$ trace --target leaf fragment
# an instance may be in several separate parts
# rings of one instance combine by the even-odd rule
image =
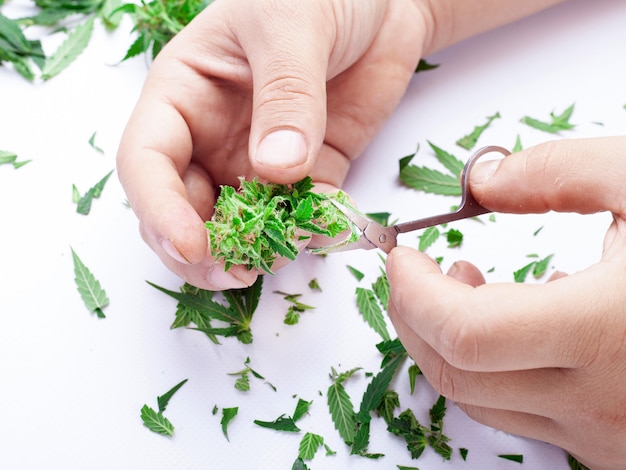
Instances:
[[[106,184],[114,170],[112,170],[108,173],[85,193],[85,194],[78,199],[76,211],[80,214],[84,215],[88,215],[91,209],[93,199],[99,198],[103,191]],[[76,188],[77,187],[73,186],[73,200],[76,196]]]
[[[173,387],[163,395],[157,397],[158,409],[159,412],[163,413],[168,405],[170,400],[175,393],[186,383],[188,379],[184,379]]]
[[[101,286],[100,283],[78,256],[75,251],[71,248],[74,266],[75,283],[82,300],[89,311],[96,314],[98,318],[106,318],[103,309],[108,305],[109,300],[105,291]]]
[[[487,122],[482,125],[474,127],[473,131],[457,140],[456,143],[459,146],[467,150],[471,150],[476,144],[479,138],[482,134],[491,124],[494,120],[500,118],[501,116],[499,112],[497,112],[491,116],[487,117]]]
[[[557,134],[562,131],[574,129],[575,125],[569,122],[574,110],[575,104],[572,104],[560,114],[555,114],[554,111],[550,113],[551,122],[542,121],[525,115],[521,120],[521,122],[531,127],[541,131],[553,134]]]
[[[78,25],[71,31],[66,39],[59,47],[52,56],[46,59],[42,72],[42,80],[48,80],[57,75],[71,64],[84,50],[87,46],[91,38],[94,27],[94,19],[89,17],[85,22]]]
[[[174,427],[170,421],[160,412],[157,412],[147,405],[144,405],[141,409],[140,415],[144,425],[151,431],[166,436],[172,436],[174,432]]]
[[[227,440],[229,441],[228,431],[228,427],[233,420],[238,414],[238,407],[232,407],[228,408],[222,408],[222,415],[220,423],[221,425],[222,431]]]

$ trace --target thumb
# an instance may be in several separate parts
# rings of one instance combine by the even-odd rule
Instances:
[[[551,210],[562,212],[592,213],[607,210],[617,214],[624,215],[623,202],[626,197],[626,190],[623,182],[626,176],[623,164],[623,154],[626,144],[626,137],[606,137],[604,138],[570,139],[547,142],[524,150],[502,159],[476,164],[470,178],[472,193],[479,203],[494,211],[518,213],[541,213]]]
[[[319,24],[327,29],[317,2],[293,1],[291,6],[278,12],[256,6],[258,2],[251,2],[250,7],[256,10],[251,16],[254,25],[245,31],[240,39],[250,65],[253,79],[253,108],[250,135],[250,153],[252,166],[261,177],[276,183],[290,183],[301,179],[310,172],[323,142],[326,124],[326,79],[332,34],[320,32]]]

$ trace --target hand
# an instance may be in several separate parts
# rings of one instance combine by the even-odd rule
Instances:
[[[440,393],[455,401],[470,416],[482,423],[509,432],[549,442],[565,449],[592,469],[626,469],[626,272],[626,166],[623,156],[626,152],[626,137],[553,142],[525,150],[499,161],[477,164],[471,176],[472,193],[485,207],[500,212],[538,213],[550,210],[586,213],[609,211],[615,216],[606,237],[601,261],[581,272],[540,285],[520,284],[486,284],[477,269],[467,264],[454,265],[448,276],[442,274],[437,264],[421,253],[407,248],[395,248],[388,257],[387,270],[391,286],[390,316],[402,341],[427,378]]]
[[[152,65],[141,96],[124,133],[118,153],[118,172],[130,203],[139,218],[143,238],[171,270],[198,287],[214,290],[241,287],[251,284],[258,274],[236,266],[227,272],[210,256],[204,222],[210,218],[220,185],[238,185],[237,176],[256,176],[278,183],[292,183],[310,174],[319,188],[340,187],[352,159],[359,155],[392,112],[405,90],[420,57],[426,29],[420,9],[413,0],[283,0],[219,0],[210,5],[163,49]]]

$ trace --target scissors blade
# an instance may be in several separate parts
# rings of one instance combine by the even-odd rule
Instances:
[[[357,211],[331,198],[330,202],[338,208],[354,225],[361,233],[356,238],[350,237],[339,243],[315,250],[316,253],[329,253],[362,249],[368,250],[378,248],[380,248],[387,253],[396,245],[396,238],[398,231],[393,227],[385,227],[368,218]]]

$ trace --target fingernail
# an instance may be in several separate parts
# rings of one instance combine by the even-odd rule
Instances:
[[[177,261],[186,264],[191,264],[180,252],[176,247],[172,241],[168,239],[163,239],[161,242],[161,246],[168,255]]]
[[[258,145],[254,159],[261,164],[280,168],[290,168],[301,164],[306,161],[308,151],[304,137],[301,133],[293,130],[277,130],[265,136]]]
[[[492,160],[478,163],[472,168],[470,178],[471,176],[471,183],[477,185],[486,183],[493,175],[496,171],[500,164],[502,160],[498,159],[499,160]]]
[[[457,262],[454,262],[450,267],[447,273],[448,276],[453,277],[460,271],[460,269]]]
[[[207,276],[208,281],[213,285],[216,290],[238,289],[248,287],[246,283],[232,275],[230,272],[224,270],[224,265],[216,264],[209,269]]]

